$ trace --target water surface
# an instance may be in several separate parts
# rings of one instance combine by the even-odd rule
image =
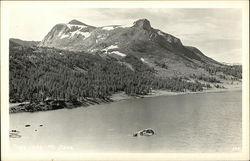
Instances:
[[[19,113],[10,115],[10,129],[15,129],[21,131],[22,138],[10,138],[11,150],[20,152],[25,151],[51,151],[84,152],[128,152],[132,153],[145,152],[151,153],[184,152],[237,152],[241,151],[241,108],[242,104],[241,99],[241,91],[233,91],[231,92],[215,93],[193,94],[170,96],[162,96],[150,98],[136,99],[129,100],[108,104],[91,106],[86,108],[66,109],[51,111],[31,113]],[[145,128],[153,128],[157,135],[149,137],[132,137],[132,133]],[[26,124],[30,124],[30,127],[25,127]]]

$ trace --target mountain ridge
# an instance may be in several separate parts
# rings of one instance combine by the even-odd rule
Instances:
[[[103,57],[112,57],[118,60],[118,61],[124,57],[131,55],[136,57],[140,60],[144,60],[144,63],[153,68],[157,71],[157,75],[161,77],[185,76],[189,76],[193,74],[210,76],[209,68],[225,68],[225,65],[205,55],[197,47],[187,46],[183,45],[180,39],[170,34],[164,32],[151,26],[150,21],[145,18],[135,20],[132,24],[124,26],[120,25],[109,25],[98,27],[88,25],[75,19],[72,20],[67,23],[63,23],[57,24],[53,27],[39,44],[38,47],[46,47],[75,52],[84,52],[89,54],[100,55]],[[164,69],[160,66],[166,67]]]
[[[151,26],[150,21],[144,18],[137,20],[130,26],[113,25],[100,27],[86,26],[82,22],[75,20],[69,22],[75,21],[77,25],[70,26],[69,24],[57,24],[52,29],[39,44],[40,47],[52,47],[60,49],[78,52],[83,51],[93,54],[100,54],[104,56],[108,55],[120,59],[127,55],[133,55],[148,61],[151,65],[158,69],[154,62],[159,61],[169,67],[169,74],[173,73],[175,67],[174,64],[184,69],[185,68],[189,70],[188,74],[197,72],[198,71],[191,68],[201,68],[199,74],[207,72],[202,70],[204,64],[209,64],[212,66],[221,66],[222,64],[206,56],[200,51],[194,47],[187,47],[183,45],[180,39],[170,34],[164,32]],[[185,72],[180,73],[184,74]]]
[[[77,22],[78,26],[77,26],[72,30],[75,31],[80,31],[78,34],[78,35],[82,33],[80,32],[90,32],[94,31],[93,35],[97,34],[99,32],[103,32],[101,31],[99,30],[105,30],[103,31],[106,34],[110,34],[108,33],[113,31],[111,30],[120,29],[118,32],[121,32],[121,29],[124,28],[139,28],[141,29],[150,31],[152,28],[152,32],[154,30],[151,26],[149,21],[146,19],[140,19],[136,21],[130,27],[126,26],[125,27],[121,25],[112,25],[108,26],[98,27],[90,26],[93,28],[89,29],[82,30],[83,27],[87,28],[91,25],[87,25],[79,21],[75,20],[69,21],[72,22]],[[58,32],[60,33],[58,36],[63,33],[61,33],[61,32],[65,32],[67,35],[68,30],[64,31],[65,29],[63,28],[71,28],[71,27],[67,25],[70,25],[70,23],[66,24],[59,24],[55,25],[49,33],[45,36],[44,40],[41,41],[40,46],[45,46],[49,47],[46,42],[47,41],[49,41],[45,38],[48,37],[50,34],[50,32],[53,32],[54,28],[55,28],[62,31]],[[180,42],[180,39],[177,38],[169,34],[164,33],[159,30],[155,30],[154,34],[156,34],[156,32],[162,36],[168,36],[167,39],[169,43],[176,42],[174,43]],[[63,46],[59,46],[55,45],[57,44],[53,45],[53,38],[50,42],[51,43],[50,47],[55,47],[61,49],[63,48]],[[71,49],[74,51],[80,51],[85,49]],[[83,38],[88,38],[90,35],[86,36]],[[152,35],[150,36],[155,36],[156,38],[156,35]],[[96,29],[97,31],[93,30]],[[67,49],[66,47],[65,49]]]

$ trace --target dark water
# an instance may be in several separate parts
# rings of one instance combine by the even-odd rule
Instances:
[[[154,153],[169,152],[237,152],[241,151],[241,108],[242,104],[241,97],[241,91],[235,91],[231,92],[217,93],[194,94],[171,96],[162,96],[158,97],[128,100],[116,103],[92,106],[87,108],[79,108],[68,110],[65,109],[61,110],[33,113],[10,114],[10,128],[15,129],[20,131],[21,138],[11,138],[10,141],[13,151],[48,151],[87,152],[150,152]],[[145,128],[153,128],[157,135],[149,137],[132,137],[132,133]],[[26,124],[30,124],[30,127],[25,127]]]

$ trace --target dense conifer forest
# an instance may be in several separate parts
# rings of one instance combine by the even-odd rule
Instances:
[[[144,64],[137,58],[133,56],[127,56],[119,61],[111,57],[103,57],[82,52],[78,53],[47,48],[32,48],[20,46],[12,42],[10,44],[10,100],[16,102],[31,101],[29,102],[42,101],[48,98],[70,100],[79,100],[86,97],[97,98],[107,98],[116,92],[123,91],[129,95],[144,95],[149,93],[153,89],[169,89],[172,91],[182,91],[189,90],[193,91],[202,90],[202,84],[198,82],[193,83],[185,81],[183,78],[164,78],[156,77],[153,69]],[[132,69],[128,67],[127,63],[132,64]]]
[[[183,92],[187,90],[192,91],[200,91],[204,88],[211,88],[210,84],[199,83],[201,80],[206,82],[215,83],[219,83],[221,82],[214,77],[196,76],[197,75],[190,76],[196,81],[189,81],[189,78],[185,77],[180,77],[164,78],[156,76],[156,71],[143,63],[139,58],[129,55],[119,60],[112,57],[91,54],[82,52],[74,52],[66,51],[50,48],[43,48],[22,46],[14,42],[10,41],[10,78],[9,82],[10,88],[10,102],[22,102],[26,101],[31,102],[42,102],[48,98],[56,100],[75,101],[80,101],[85,98],[94,98],[104,99],[109,98],[113,94],[120,91],[124,91],[126,94],[134,96],[139,95],[145,95],[150,93],[152,89],[165,89],[178,92]],[[233,76],[236,78],[241,78],[241,67],[216,68],[208,66],[204,68],[212,74],[216,74],[219,71]],[[219,88],[221,86],[215,86]]]

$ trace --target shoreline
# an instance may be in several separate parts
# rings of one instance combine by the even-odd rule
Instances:
[[[173,92],[169,90],[153,90],[152,93],[151,93],[147,95],[129,96],[127,95],[123,92],[117,93],[112,95],[111,98],[114,102],[126,100],[131,99],[145,98],[149,98],[161,96],[173,96],[180,95],[195,94],[212,93],[217,93],[224,92],[235,91],[242,90],[242,83],[235,85],[230,85],[225,88],[217,88],[205,89],[202,91],[190,92],[192,91],[180,92]]]
[[[33,103],[33,105],[28,102],[18,103],[10,103],[9,106],[9,113],[11,114],[15,113],[30,112],[30,113],[44,111],[49,111],[67,108],[67,109],[71,109],[81,107],[86,107],[84,108],[90,107],[93,105],[98,105],[116,102],[133,99],[150,98],[161,96],[173,96],[191,94],[215,93],[224,92],[235,91],[242,90],[242,85],[240,82],[239,84],[229,85],[229,84],[224,88],[219,88],[203,89],[203,91],[191,92],[193,91],[179,92],[173,92],[169,90],[152,90],[152,92],[147,95],[143,95],[131,96],[128,95],[124,92],[120,92],[113,94],[110,98],[106,99],[98,99],[100,98],[94,99],[92,98],[88,98],[82,102],[81,101],[81,105],[72,105],[72,103],[65,101],[61,103],[68,104],[65,106],[57,107],[55,108],[51,108],[52,104],[45,106],[47,107],[41,106],[40,107],[41,102],[36,104]],[[25,109],[28,107],[28,110]],[[59,101],[55,101],[53,102],[57,102]]]

